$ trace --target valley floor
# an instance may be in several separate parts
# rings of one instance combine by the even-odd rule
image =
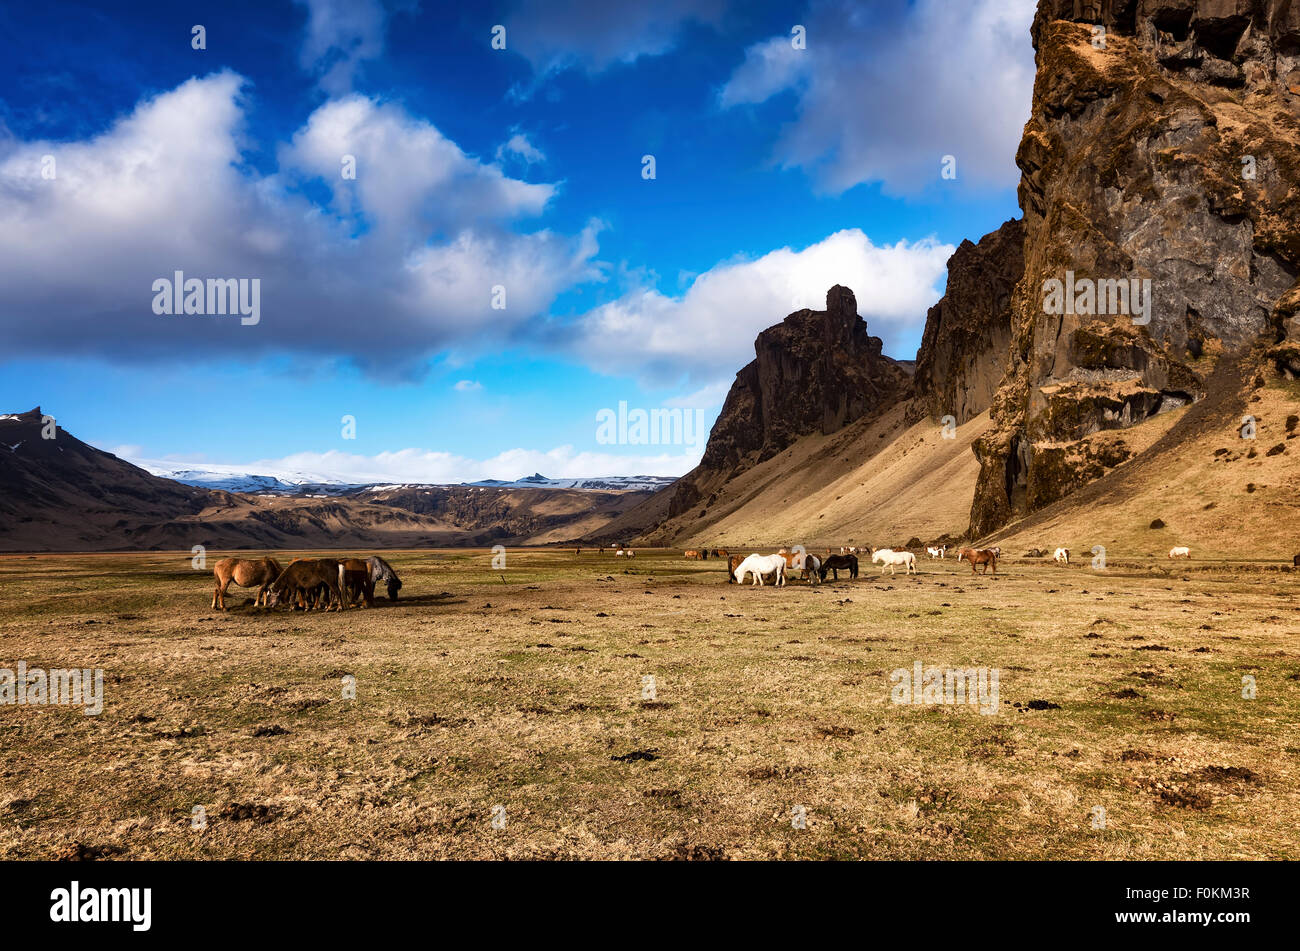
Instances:
[[[1003,859],[1300,858],[1300,574],[1283,565],[1112,561],[1104,571],[1012,558],[992,577],[974,577],[965,563],[922,561],[914,578],[865,569],[858,581],[757,589],[726,584],[722,563],[645,549],[631,562],[592,552],[511,550],[500,572],[484,550],[387,553],[406,583],[401,601],[343,613],[259,612],[234,587],[231,612],[210,611],[211,572],[190,569],[189,554],[3,556],[0,560],[0,668],[103,668],[105,698],[98,717],[70,707],[0,706],[0,858],[729,858]],[[922,666],[995,668],[1000,678],[995,716],[968,705],[895,705],[891,672]],[[1255,698],[1243,698],[1243,678],[1254,678]],[[355,677],[355,700],[342,696],[348,678]]]

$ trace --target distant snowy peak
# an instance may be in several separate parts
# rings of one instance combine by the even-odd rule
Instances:
[[[236,467],[215,465],[198,468],[177,468],[162,461],[132,460],[139,466],[154,475],[187,485],[236,493],[297,495],[310,494],[324,487],[336,491],[359,487],[355,485],[315,474],[296,472],[280,472],[276,474],[261,474],[245,472]]]
[[[280,471],[272,473],[255,473],[244,471],[235,466],[211,465],[181,468],[163,461],[149,460],[130,460],[151,474],[187,485],[235,493],[293,495],[337,494],[359,489],[374,491],[455,485],[451,483],[359,483],[347,482],[315,473]],[[536,474],[513,481],[483,480],[467,484],[484,488],[545,488],[602,491],[655,491],[674,482],[674,477],[650,476],[616,476],[592,478],[552,479]]]
[[[469,484],[481,487],[514,488],[562,488],[609,491],[654,491],[676,482],[676,477],[650,476],[617,476],[586,478],[551,479],[538,474],[534,475],[513,481],[491,480],[482,480]]]

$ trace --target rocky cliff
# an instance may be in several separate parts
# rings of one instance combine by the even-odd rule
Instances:
[[[951,414],[959,425],[988,409],[1005,371],[1011,340],[1011,297],[1024,272],[1024,228],[1020,219],[1008,221],[975,244],[964,240],[949,260],[945,296],[929,310],[914,376],[915,395],[906,414],[911,423],[928,416],[938,419]]]
[[[1009,357],[1005,377],[993,400],[994,428],[975,444],[981,469],[971,515],[971,532],[977,536],[1056,500],[1129,458],[1122,440],[1107,440],[1102,456],[1092,450],[1087,437],[1104,430],[1120,430],[1203,397],[1206,378],[1222,354],[1257,348],[1275,372],[1300,374],[1300,154],[1300,4],[1289,0],[1042,0],[1032,29],[1038,65],[1032,111],[1016,158],[1022,172],[1019,197],[1024,216],[1023,275],[1011,296]]]
[[[816,432],[830,434],[880,408],[891,405],[906,396],[910,386],[910,366],[882,355],[882,340],[868,334],[865,321],[859,316],[853,291],[837,284],[828,291],[825,311],[800,310],[759,334],[755,343],[756,358],[738,373],[707,443],[700,465],[677,482],[667,512],[670,518],[688,510],[706,499],[733,475],[777,455],[802,436]]]

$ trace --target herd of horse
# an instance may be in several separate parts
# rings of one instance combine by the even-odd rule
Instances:
[[[358,603],[373,608],[376,583],[385,583],[389,600],[396,602],[402,581],[383,557],[351,558],[298,558],[284,568],[270,556],[259,559],[226,558],[214,565],[215,586],[211,607],[226,610],[225,595],[230,584],[259,589],[253,605],[273,610],[283,603],[302,609],[343,610]],[[819,557],[797,545],[792,551],[782,547],[776,554],[731,555],[726,548],[685,549],[684,557],[691,560],[726,559],[728,583],[743,584],[748,577],[752,586],[762,586],[770,580],[776,586],[785,586],[788,572],[800,572],[800,579],[817,586],[830,575],[838,582],[840,571],[857,580],[860,555],[870,556],[871,563],[881,565],[881,574],[903,568],[906,574],[916,574],[916,555],[906,549],[845,546]],[[974,574],[981,568],[996,575],[1001,548],[967,548],[957,550],[957,561],[968,561]],[[931,559],[945,559],[948,552],[947,545],[925,547]],[[1061,565],[1070,564],[1070,549],[1057,547],[1052,558]],[[1190,558],[1188,546],[1175,546],[1169,551],[1168,558]],[[620,545],[611,549],[616,557],[635,557],[633,549]],[[1295,555],[1294,564],[1300,568],[1300,554]]]
[[[375,586],[381,582],[385,584],[389,600],[396,602],[402,582],[390,565],[380,556],[371,556],[364,559],[304,558],[296,559],[283,569],[275,559],[268,556],[260,559],[224,558],[214,566],[215,586],[211,608],[226,610],[225,596],[230,583],[247,588],[258,587],[254,605],[273,610],[282,603],[308,611],[318,607],[328,610],[344,610],[360,601],[365,607],[373,607]]]
[[[798,546],[793,550],[782,549],[773,555],[751,554],[747,556],[731,555],[724,549],[713,549],[713,555],[728,558],[728,583],[743,583],[749,578],[751,586],[763,586],[770,579],[777,586],[785,586],[787,573],[798,571],[801,579],[815,585],[824,582],[830,573],[838,582],[840,572],[845,571],[850,579],[858,578],[860,554],[870,558],[871,564],[880,564],[882,575],[887,569],[892,576],[900,567],[908,574],[917,574],[915,554],[906,549],[842,546],[837,554],[829,548],[825,556],[818,556]],[[986,549],[964,548],[959,551],[956,559],[969,561],[974,574],[981,565],[986,575],[991,567],[994,575],[1001,548]],[[946,557],[947,546],[926,548],[932,559]],[[686,558],[700,557],[700,550],[686,550]]]

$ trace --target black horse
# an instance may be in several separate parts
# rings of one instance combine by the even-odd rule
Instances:
[[[398,592],[402,586],[402,582],[390,565],[383,559],[378,556],[371,556],[365,560],[370,570],[371,581],[378,583],[382,581],[386,583],[389,599],[395,602],[398,598]]]
[[[820,580],[825,581],[828,571],[835,572],[835,581],[838,581],[838,570],[847,570],[851,579],[858,579],[858,560],[856,555],[849,555],[830,555],[823,560],[819,570]]]

